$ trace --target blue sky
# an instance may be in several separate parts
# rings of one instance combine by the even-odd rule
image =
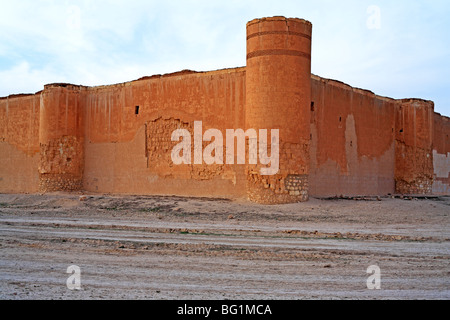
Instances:
[[[278,15],[308,19],[313,23],[312,73],[323,77],[340,80],[353,86],[370,90],[380,95],[395,98],[420,98],[434,100],[436,112],[450,116],[450,2],[446,0],[409,0],[370,1],[322,0],[311,1],[295,0],[186,1],[90,0],[24,0],[16,1],[0,0],[0,96],[18,93],[33,93],[42,89],[46,83],[63,82],[95,86],[129,81],[148,75],[169,73],[185,69],[203,71],[242,66],[246,65],[245,26],[251,19]]]

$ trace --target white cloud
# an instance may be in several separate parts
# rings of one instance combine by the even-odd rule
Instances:
[[[89,85],[97,85],[128,81],[147,75],[172,72],[183,69],[210,70],[245,65],[245,23],[254,18],[278,15],[304,18],[313,22],[313,44],[312,71],[321,76],[337,79],[382,95],[417,96],[417,91],[440,104],[450,101],[448,73],[450,64],[448,60],[450,39],[446,32],[450,27],[447,17],[450,11],[447,1],[362,1],[341,1],[321,0],[312,2],[285,0],[273,1],[259,0],[237,1],[140,1],[72,0],[58,1],[46,0],[36,1],[22,0],[18,1],[3,1],[0,13],[0,96],[24,91],[31,92],[39,90],[48,82],[67,82]],[[367,29],[368,7],[374,3],[380,8],[380,29]],[[446,89],[435,91],[437,87]],[[450,114],[449,110],[440,112]]]
[[[45,83],[62,82],[63,78],[58,73],[46,68],[40,69],[32,69],[27,61],[23,61],[8,69],[0,71],[0,88],[5,94],[0,96],[5,96],[10,94],[27,93],[33,93],[42,90]]]

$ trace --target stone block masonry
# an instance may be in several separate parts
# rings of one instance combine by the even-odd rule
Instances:
[[[16,95],[0,98],[0,192],[31,192],[78,191],[108,193],[171,195],[231,198],[245,198],[261,204],[278,204],[306,201],[312,196],[411,194],[450,194],[450,118],[434,113],[434,102],[417,99],[393,99],[379,96],[369,91],[355,88],[335,80],[325,79],[311,73],[311,44],[313,40],[313,27],[308,21],[296,18],[271,17],[251,20],[247,25],[247,58],[245,67],[203,72],[184,70],[173,74],[157,75],[119,84],[91,87],[68,84],[48,84],[37,94]],[[237,161],[237,139],[235,146],[235,162],[174,164],[170,153],[177,142],[170,140],[173,130],[184,129],[192,134],[197,121],[202,121],[202,134],[209,129],[218,129],[225,138],[227,129],[279,130],[279,171],[272,175],[263,175],[261,169],[268,166],[248,162],[250,141],[245,139],[246,164]],[[203,150],[213,142],[202,141]],[[222,159],[229,159],[230,155],[223,151]],[[268,143],[267,153],[276,150]]]

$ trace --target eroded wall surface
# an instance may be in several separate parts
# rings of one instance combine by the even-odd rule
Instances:
[[[434,102],[417,99],[405,99],[398,101],[399,105],[396,109],[395,119],[396,123],[395,128],[396,140],[395,149],[395,177],[396,185],[395,189],[396,193],[405,194],[431,194],[433,181],[433,136],[434,114]]]
[[[279,17],[254,19],[247,24],[247,67],[204,72],[183,71],[172,74],[152,76],[116,85],[89,87],[66,84],[49,84],[40,92],[33,95],[19,95],[0,98],[0,192],[40,192],[85,190],[89,192],[137,194],[149,194],[246,198],[256,202],[269,204],[305,201],[309,196],[380,195],[391,193],[416,194],[449,194],[450,178],[449,118],[434,113],[434,102],[417,99],[397,100],[378,96],[369,91],[355,88],[340,82],[311,75],[312,24],[303,19]],[[272,130],[279,130],[277,173],[269,175],[263,173],[269,164],[261,162],[261,149],[251,156],[257,163],[250,163],[250,145],[257,143],[266,148],[266,159],[276,148],[272,140]],[[182,164],[175,164],[171,153],[181,140],[172,141],[172,135],[177,129],[186,134],[190,144],[183,152],[190,155]],[[240,138],[233,137],[230,150],[226,141],[228,129],[242,129]],[[245,148],[245,161],[238,162],[238,145]],[[244,135],[251,129],[256,131],[258,136]],[[260,130],[268,130],[263,142]],[[209,154],[212,159],[210,164],[203,157]],[[213,132],[209,140],[202,135]]]
[[[311,48],[312,26],[310,22],[300,19],[287,19],[283,17],[272,17],[274,18],[257,19],[250,21],[247,25],[246,109],[246,127],[258,130],[262,129],[279,130],[279,170],[276,174],[268,175],[261,174],[262,163],[248,166],[248,172],[247,195],[249,199],[261,203],[288,203],[308,200],[309,178],[309,109],[311,90],[310,82],[311,72]]]
[[[434,117],[433,146],[433,160],[434,178],[432,188],[433,195],[434,194],[450,195],[450,142],[449,138],[450,132],[450,119],[435,112]]]
[[[118,85],[89,88],[69,85],[47,85],[45,90],[34,95],[19,95],[0,99],[0,191],[5,192],[35,192],[83,190],[97,192],[225,197],[246,197],[248,193],[248,170],[246,165],[230,164],[191,164],[173,165],[171,152],[177,143],[171,140],[172,131],[186,128],[192,137],[192,154],[194,146],[194,121],[202,121],[202,134],[212,127],[222,132],[225,145],[226,129],[246,129],[246,68],[237,68],[203,73],[185,72],[164,76],[156,76]],[[310,146],[309,161],[308,191],[310,196],[355,195],[377,195],[391,193],[449,194],[450,176],[449,118],[433,113],[433,102],[415,99],[396,100],[377,96],[368,91],[353,88],[337,81],[312,76],[311,83],[310,127]],[[262,187],[274,192],[269,181]],[[202,151],[211,142],[202,141]],[[224,147],[223,160],[227,159]]]
[[[225,144],[226,129],[244,129],[245,106],[245,68],[237,68],[203,73],[183,72],[166,76],[157,76],[119,85],[91,88],[86,95],[85,124],[85,153],[84,188],[89,191],[140,194],[171,194],[195,196],[233,197],[242,196],[245,192],[244,165],[214,164],[195,164],[192,155],[190,164],[174,165],[170,153],[178,142],[171,141],[172,132],[177,129],[185,129],[190,132],[192,141],[191,148],[193,155],[194,121],[202,121],[202,134],[209,129],[221,130]],[[203,150],[211,142],[201,142]],[[221,158],[225,159],[225,150]]]
[[[84,156],[84,127],[85,87],[63,84],[46,85],[41,95],[40,125],[39,132],[40,155],[39,172],[39,189],[42,192],[61,191],[77,191],[82,190],[83,184]]]
[[[394,130],[395,125],[394,110],[396,104],[395,100],[377,96],[369,91],[356,89],[337,81],[325,79],[312,75],[310,139],[311,137],[310,196],[370,195],[380,195],[394,192],[395,135]]]
[[[34,95],[19,95],[0,99],[0,192],[35,192],[83,190],[97,192],[225,197],[246,197],[248,193],[248,168],[241,164],[194,164],[174,165],[170,153],[178,142],[170,139],[175,129],[185,129],[191,134],[191,152],[194,147],[194,121],[202,121],[202,134],[208,129],[218,129],[222,132],[225,145],[226,129],[246,129],[246,68],[238,68],[203,73],[185,72],[164,76],[156,76],[118,85],[89,88],[69,85],[47,85],[45,90]],[[396,100],[377,96],[368,91],[353,88],[337,81],[311,76],[311,104],[309,110],[310,151],[301,153],[309,158],[308,192],[310,196],[356,195],[379,195],[391,193],[450,194],[450,189],[450,129],[449,118],[433,113],[433,102],[416,99]],[[269,180],[262,188],[275,192]],[[203,151],[210,142],[201,141]],[[222,159],[226,160],[225,147]]]
[[[34,95],[23,95],[6,97],[0,99],[0,192],[37,192],[39,183],[38,169],[39,161],[39,130],[40,108],[40,94]]]

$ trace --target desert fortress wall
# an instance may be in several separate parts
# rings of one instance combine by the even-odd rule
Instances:
[[[450,194],[450,118],[434,113],[434,102],[417,99],[392,99],[378,96],[371,92],[311,74],[312,25],[305,20],[273,17],[253,20],[247,24],[247,67],[204,72],[184,71],[172,74],[154,76],[116,85],[89,87],[66,84],[50,84],[34,95],[16,95],[0,98],[0,192],[27,192],[78,191],[108,193],[196,196],[238,198],[247,198],[255,202],[269,204],[305,201],[311,196],[410,194]],[[213,154],[216,160],[210,163],[196,153],[217,145],[217,136],[206,138],[208,132],[220,132],[225,146],[228,130],[247,132],[254,130],[257,134],[257,145],[263,144],[262,130],[267,129],[267,154],[276,150],[271,130],[279,130],[279,161],[276,173],[268,175],[261,174],[264,164],[251,162],[251,150],[255,137],[245,136],[245,163],[238,161],[239,139],[233,140],[232,148],[215,148]],[[192,136],[191,163],[174,164],[171,154],[178,142],[172,139],[172,133],[180,128]]]

